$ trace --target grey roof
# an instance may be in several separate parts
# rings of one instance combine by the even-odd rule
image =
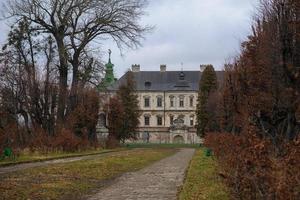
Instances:
[[[137,91],[198,91],[199,86],[199,82],[201,78],[202,73],[199,71],[168,71],[164,72],[156,71],[141,71],[137,72],[132,72],[136,83],[136,87]],[[126,78],[127,74],[126,72],[115,84],[108,88],[108,90],[117,90],[121,85],[126,83]],[[219,84],[222,83],[224,76],[224,71],[216,71],[217,76]],[[149,81],[152,84],[149,87]],[[144,84],[148,81],[148,85]]]

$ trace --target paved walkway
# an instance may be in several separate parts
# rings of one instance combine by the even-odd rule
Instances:
[[[88,198],[88,200],[176,200],[177,188],[183,184],[184,174],[193,155],[195,150],[193,149],[183,149],[174,155],[157,162],[152,165],[145,168],[137,172],[127,173],[116,179],[116,181],[111,185],[98,192],[97,194],[93,196]]]
[[[21,170],[27,169],[29,168],[47,166],[52,164],[67,163],[84,160],[88,160],[97,158],[110,155],[113,154],[118,153],[118,151],[112,151],[110,152],[103,152],[98,154],[92,155],[80,156],[76,157],[64,158],[57,159],[46,161],[37,162],[18,164],[14,165],[5,167],[0,167],[0,175]]]

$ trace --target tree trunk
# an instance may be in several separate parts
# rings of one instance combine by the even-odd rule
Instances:
[[[72,64],[73,74],[72,78],[72,82],[70,94],[69,99],[69,106],[68,113],[71,113],[75,108],[77,103],[78,87],[78,81],[79,83],[78,77],[79,59],[79,54],[78,56],[76,52],[73,57]]]
[[[68,67],[67,56],[65,47],[63,39],[63,37],[57,36],[55,38],[57,43],[59,59],[60,64],[59,69],[59,89],[58,102],[57,119],[58,123],[62,124],[64,121],[65,117],[66,101],[68,89],[67,90],[68,84]]]

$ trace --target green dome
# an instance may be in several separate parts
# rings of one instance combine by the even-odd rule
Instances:
[[[116,81],[114,74],[114,70],[113,72],[114,65],[111,61],[111,53],[112,53],[110,49],[109,52],[109,59],[107,64],[105,64],[105,76],[100,85],[100,90],[105,89],[109,86],[110,86],[115,83],[115,79]]]

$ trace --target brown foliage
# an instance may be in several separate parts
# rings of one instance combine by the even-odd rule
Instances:
[[[88,145],[89,143],[87,137],[87,135],[85,134],[80,138],[77,136],[71,131],[66,129],[62,129],[58,135],[53,139],[53,146],[58,150],[71,152],[85,149]]]
[[[125,119],[124,113],[124,109],[121,102],[118,98],[117,96],[110,98],[109,102],[105,107],[105,112],[107,113],[108,119],[108,124],[109,134],[106,146],[110,148],[111,148],[115,147],[119,145],[122,133],[121,134],[124,119]]]
[[[29,147],[31,152],[37,151],[39,152],[43,152],[45,153],[52,150],[53,148],[51,137],[42,129],[41,128],[37,128],[32,134],[32,138],[29,143]]]
[[[300,71],[299,64],[300,59],[299,10],[299,1],[281,0],[264,0],[261,4],[261,9],[257,18],[252,28],[254,32],[248,38],[248,40],[242,43],[242,51],[240,56],[231,64],[225,66],[226,71],[225,80],[223,91],[223,99],[221,112],[223,116],[222,123],[226,131],[230,132],[239,133],[243,127],[249,123],[256,127],[257,133],[264,137],[270,137],[275,146],[280,145],[281,139],[292,140],[297,137],[300,129],[299,120],[297,123],[297,111],[300,105],[300,76],[299,78]]]
[[[116,139],[114,135],[111,134],[110,133],[106,142],[106,148],[110,149],[114,149],[115,148],[120,147],[120,142],[117,138]]]
[[[299,66],[300,62],[299,7],[299,1],[281,0],[262,0],[258,17],[252,28],[253,32],[242,45],[241,55],[231,64],[225,65],[225,77],[221,97],[219,103],[219,110],[223,133],[208,135],[205,142],[208,147],[212,148],[219,161],[221,169],[225,171],[221,173],[230,187],[235,199],[297,199],[300,195],[300,142],[299,138],[300,128],[299,118],[300,96],[300,70]]]
[[[95,90],[87,88],[80,93],[80,101],[74,112],[69,115],[68,122],[59,128],[53,133],[50,134],[49,129],[38,123],[31,124],[29,130],[25,128],[23,124],[18,124],[19,120],[15,120],[20,116],[15,116],[5,112],[0,112],[0,147],[1,153],[4,148],[9,147],[14,149],[15,151],[21,149],[28,148],[32,151],[46,152],[59,150],[68,151],[85,150],[83,149],[98,147],[99,145],[96,136],[96,126],[98,118],[98,111],[99,99],[98,94]]]
[[[0,154],[3,152],[4,148],[8,148],[7,147],[11,148],[15,151],[19,151],[18,150],[23,148],[26,147],[27,144],[29,140],[28,135],[23,132],[21,132],[15,124],[11,123],[3,127],[2,130],[0,127]]]
[[[79,97],[80,97],[77,103],[77,106],[72,113],[68,116],[67,125],[78,137],[84,137],[84,135],[86,131],[88,135],[88,139],[96,141],[96,126],[98,121],[99,101],[99,96],[96,90],[92,89],[84,88],[83,90],[79,92]]]
[[[248,135],[244,134],[239,136],[226,133],[210,133],[205,139],[205,145],[213,149],[213,151],[218,160],[221,167],[223,177],[225,177],[225,181],[229,185],[234,199],[277,199],[281,200],[292,199],[297,199],[300,194],[299,190],[300,170],[299,172],[300,165],[299,161],[300,157],[300,147],[299,138],[286,144],[285,152],[282,157],[277,157],[274,153],[272,143],[267,139],[262,139],[253,134],[249,133]]]

